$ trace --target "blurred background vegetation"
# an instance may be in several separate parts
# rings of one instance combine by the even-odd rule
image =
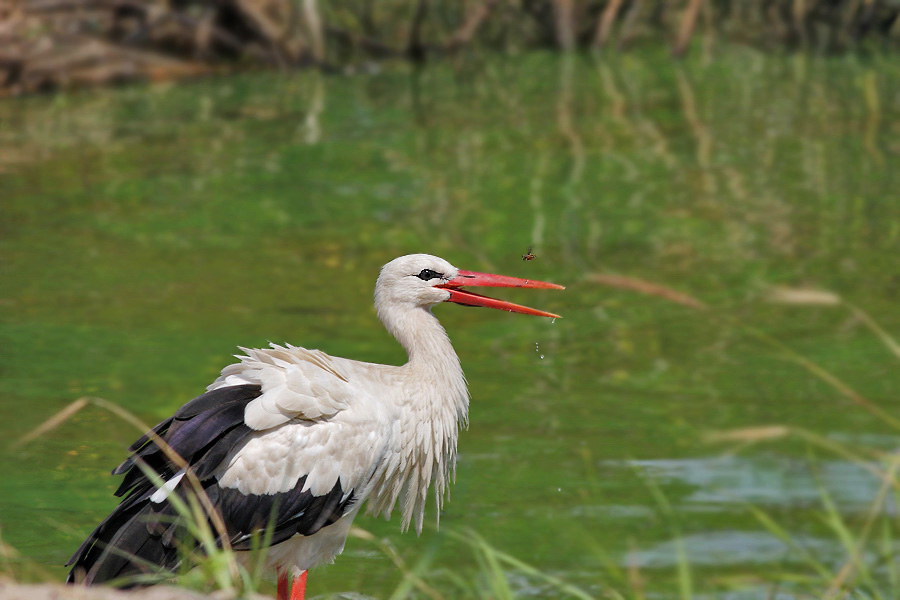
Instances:
[[[373,69],[373,61],[401,58],[420,63],[433,58],[488,51],[515,54],[538,49],[626,49],[650,43],[667,43],[674,55],[681,57],[695,38],[707,50],[721,42],[781,50],[800,49],[820,53],[896,49],[900,37],[898,0],[681,0],[467,0],[455,3],[432,0],[346,0],[320,3],[316,0],[179,0],[5,0],[0,6],[0,96],[136,80],[165,80],[260,66],[284,70],[313,65],[330,70]]]

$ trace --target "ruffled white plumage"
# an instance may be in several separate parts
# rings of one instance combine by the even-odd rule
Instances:
[[[408,351],[410,361],[399,367],[353,361],[294,346],[270,344],[268,349],[244,349],[238,363],[226,367],[208,389],[247,384],[261,385],[262,395],[246,405],[245,423],[256,431],[228,455],[217,473],[219,484],[249,494],[273,494],[292,489],[305,476],[304,488],[316,495],[326,494],[338,481],[344,491],[353,490],[355,508],[338,521],[344,525],[327,527],[307,538],[295,537],[273,549],[284,565],[295,555],[295,571],[311,567],[302,559],[311,545],[319,548],[319,557],[334,557],[343,547],[344,537],[332,535],[336,529],[344,530],[365,501],[368,513],[389,517],[399,502],[403,531],[414,521],[418,533],[422,530],[429,488],[433,485],[438,519],[448,485],[455,475],[456,450],[459,427],[467,425],[469,395],[459,361],[443,328],[428,306],[446,299],[447,292],[429,286],[410,292],[428,297],[408,297],[396,283],[413,272],[436,265],[451,278],[457,270],[440,258],[414,254],[386,265],[376,287],[376,307],[381,321]]]
[[[241,362],[225,367],[217,380],[208,386],[208,390],[234,385],[253,384],[261,386],[263,394],[248,404],[245,410],[245,423],[254,430],[266,430],[289,422],[294,419],[315,420],[333,416],[340,411],[346,409],[353,396],[353,390],[345,376],[335,369],[329,356],[322,352],[290,345],[282,346],[271,344],[269,349],[242,349],[247,355],[237,357]]]
[[[295,346],[271,344],[269,349],[242,349],[246,354],[237,356],[239,362],[226,367],[208,389],[247,384],[260,385],[263,393],[245,407],[245,423],[257,431],[229,454],[216,475],[221,485],[249,494],[272,494],[291,490],[305,476],[304,488],[316,495],[326,494],[338,481],[344,490],[353,490],[359,504],[369,499],[368,512],[389,516],[400,502],[402,529],[414,522],[421,533],[429,486],[434,482],[436,506],[439,511],[454,471],[459,424],[465,424],[469,397],[458,361],[442,328],[429,311],[421,311],[419,331],[430,327],[443,336],[446,371],[427,367],[428,373],[421,373],[422,363],[413,361],[399,368],[332,357],[320,351]]]

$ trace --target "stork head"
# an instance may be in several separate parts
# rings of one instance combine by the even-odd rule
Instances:
[[[559,315],[488,297],[463,289],[463,287],[514,287],[540,289],[565,289],[564,286],[533,280],[462,270],[458,269],[442,258],[425,254],[413,254],[400,257],[384,265],[378,279],[375,292],[376,306],[380,310],[389,306],[429,307],[447,301],[468,306],[486,307],[525,314],[557,318]]]

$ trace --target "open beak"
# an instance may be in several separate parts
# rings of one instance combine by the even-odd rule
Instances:
[[[484,296],[461,288],[470,286],[495,287],[510,287],[540,289],[565,289],[564,286],[541,281],[471,271],[459,270],[457,276],[449,281],[436,287],[447,289],[451,295],[447,301],[467,306],[487,307],[524,314],[555,318],[561,318],[559,315]]]

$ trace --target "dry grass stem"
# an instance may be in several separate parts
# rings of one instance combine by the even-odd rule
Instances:
[[[727,442],[731,442],[754,443],[769,440],[783,438],[791,434],[792,429],[783,425],[771,425],[767,426],[750,427],[720,431],[716,431],[706,434],[705,439],[708,443]]]
[[[900,344],[871,318],[866,312],[854,305],[846,303],[852,314],[874,333],[891,352],[895,356],[900,360]]]
[[[896,482],[897,473],[900,468],[900,456],[894,455],[888,469],[883,475],[881,485],[867,512],[865,521],[859,535],[856,540],[850,556],[831,582],[824,596],[827,599],[836,599],[841,597],[847,580],[852,576],[857,567],[861,564],[863,549],[877,517],[883,514],[884,505],[888,493],[892,487],[896,487]]]
[[[14,443],[18,447],[33,440],[39,436],[52,430],[64,423],[86,405],[93,404],[112,413],[146,435],[151,442],[157,445],[171,462],[184,471],[187,479],[197,500],[201,505],[212,526],[218,535],[218,540],[226,556],[229,572],[234,582],[240,581],[240,570],[232,549],[227,529],[221,515],[211,501],[190,465],[164,440],[154,432],[152,428],[128,411],[104,398],[86,396],[79,398]]]
[[[775,287],[769,291],[767,298],[770,302],[783,304],[802,305],[833,306],[840,305],[842,301],[841,297],[833,292],[822,290],[795,288]]]
[[[699,310],[707,310],[709,305],[691,296],[668,287],[641,279],[612,274],[592,273],[587,275],[586,279],[591,282],[616,288],[633,291],[662,298],[669,301]]]
[[[634,596],[634,600],[645,600],[645,582],[641,572],[639,563],[637,559],[637,545],[634,538],[629,538],[629,549],[627,557],[627,578],[630,589]]]
[[[90,399],[85,396],[74,401],[52,416],[28,433],[16,440],[11,444],[12,448],[17,448],[30,442],[38,437],[51,431],[67,421],[70,418],[89,403]]]

